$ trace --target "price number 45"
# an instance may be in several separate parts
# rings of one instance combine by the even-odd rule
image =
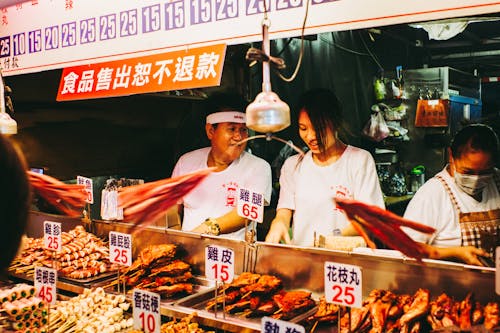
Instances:
[[[217,263],[210,267],[213,271],[214,275],[214,279],[219,281],[226,282],[229,280],[230,276],[229,271],[228,272],[229,267],[228,265],[220,264]]]
[[[38,296],[39,297],[45,302],[50,304],[52,302],[53,298],[53,287],[51,286],[41,286]]]
[[[333,303],[338,303],[350,305],[353,305],[355,302],[354,288],[349,286],[333,285],[332,287],[333,291],[333,295],[332,300]]]

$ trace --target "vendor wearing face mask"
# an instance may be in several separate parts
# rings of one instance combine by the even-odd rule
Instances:
[[[496,246],[500,246],[500,171],[494,166],[498,157],[499,145],[498,138],[494,131],[486,125],[475,124],[465,127],[456,134],[448,151],[449,155],[449,164],[419,189],[407,207],[404,217],[434,227],[437,231],[432,235],[425,235],[412,230],[406,231],[414,240],[432,245],[432,258],[439,259],[452,259],[475,265],[482,265],[486,262],[482,258],[493,258]]]

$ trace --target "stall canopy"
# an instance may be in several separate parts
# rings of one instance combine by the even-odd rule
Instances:
[[[261,22],[266,11],[271,22],[270,37],[274,39],[301,35],[303,22],[308,12],[304,33],[308,34],[440,19],[500,12],[500,2],[479,0],[422,0],[418,1],[406,0],[395,1],[366,0],[361,4],[356,0],[255,0],[238,1],[188,0],[165,1],[151,0],[140,1],[128,0],[32,0],[12,4],[12,0],[2,3],[0,35],[0,63],[5,76],[132,58],[214,44],[239,44],[261,40]]]

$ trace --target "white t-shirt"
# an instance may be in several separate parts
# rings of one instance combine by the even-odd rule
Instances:
[[[429,180],[417,191],[407,207],[404,216],[406,218],[435,228],[438,231],[433,235],[424,234],[409,228],[404,228],[405,232],[413,239],[417,241],[443,247],[461,246],[461,233],[458,213],[454,207],[450,197],[441,181],[434,177]],[[437,174],[443,178],[450,188],[456,199],[461,212],[465,213],[486,211],[500,208],[500,196],[493,178],[483,191],[482,200],[479,202],[458,188],[454,180],[445,168]]]
[[[189,231],[201,224],[207,217],[218,217],[227,213],[236,207],[239,188],[245,188],[252,191],[263,194],[267,206],[270,201],[272,183],[270,166],[266,161],[247,152],[243,152],[240,157],[231,163],[229,167],[222,171],[212,173],[193,190],[183,198],[184,214],[182,225],[182,230]],[[178,176],[202,169],[206,169],[208,156],[211,148],[207,147],[185,153],[177,162],[172,173],[172,177]],[[226,237],[244,240],[245,229],[243,228],[237,231],[221,235]],[[249,226],[254,228],[253,222]]]
[[[280,194],[277,209],[284,208],[293,210],[293,244],[303,246],[312,246],[314,242],[314,232],[318,235],[331,235],[342,230],[350,223],[344,213],[335,207],[333,200],[335,196],[358,200],[370,204],[384,207],[383,195],[380,186],[373,158],[368,151],[352,146],[347,146],[346,150],[338,160],[327,166],[319,166],[313,162],[311,151],[307,152],[301,162],[299,162],[299,155],[290,156],[285,162],[282,168],[280,178]]]

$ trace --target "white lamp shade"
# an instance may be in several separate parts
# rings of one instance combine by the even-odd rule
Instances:
[[[12,119],[8,113],[4,112],[0,112],[0,133],[9,135],[13,134],[17,134],[17,122],[13,119]]]
[[[246,123],[247,127],[257,132],[266,133],[272,133],[277,132],[289,126],[290,124],[290,110],[288,105],[280,99],[278,95],[271,91],[263,91],[257,95],[254,101],[250,104],[248,106],[246,110]]]

